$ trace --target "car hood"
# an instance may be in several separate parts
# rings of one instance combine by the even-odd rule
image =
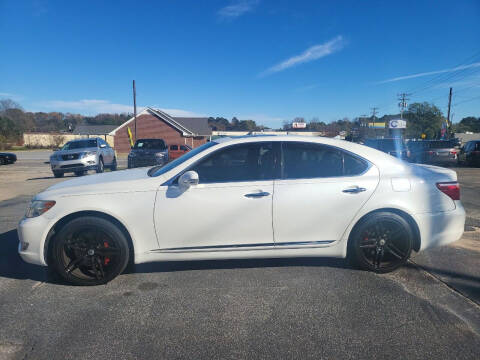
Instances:
[[[90,147],[88,148],[82,148],[67,150],[60,150],[56,151],[51,155],[58,155],[56,154],[62,155],[79,153],[84,152],[96,152],[98,148],[94,147]]]
[[[149,177],[145,168],[133,169],[117,171],[99,174],[84,176],[58,183],[48,188],[43,192],[37,195],[35,199],[43,200],[48,199],[53,199],[56,197],[86,195],[141,191],[156,190],[162,182],[162,179]]]

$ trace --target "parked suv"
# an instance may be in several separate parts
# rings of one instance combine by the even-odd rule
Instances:
[[[480,140],[474,140],[472,141],[468,141],[460,150],[458,156],[458,164],[464,164],[470,166],[480,166]]]
[[[397,158],[404,160],[408,160],[408,152],[403,139],[399,138],[386,138],[384,139],[366,139],[364,145],[371,147],[391,155]]]
[[[117,162],[115,152],[102,138],[88,138],[69,141],[59,150],[50,156],[50,163],[53,174],[57,178],[62,177],[66,173],[74,173],[78,176],[84,175],[90,170],[94,170],[98,173],[102,173],[105,167],[109,168],[113,171],[117,169]]]
[[[163,139],[138,139],[135,143],[130,152],[128,156],[128,168],[143,167],[149,166],[162,165],[166,164],[169,160],[169,154],[167,146]]]
[[[456,142],[453,140],[420,140],[416,141],[410,141],[408,144],[411,160],[416,163],[438,164],[443,165],[455,165],[457,162],[457,155],[459,151],[456,147]]]

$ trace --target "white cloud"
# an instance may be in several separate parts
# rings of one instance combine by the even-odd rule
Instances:
[[[258,0],[238,0],[231,3],[231,4],[220,9],[217,14],[222,19],[233,19],[253,10],[258,4]]]
[[[133,105],[117,104],[107,100],[87,99],[72,101],[56,100],[41,102],[35,105],[40,108],[53,111],[72,112],[78,112],[83,114],[92,115],[103,113],[133,113]],[[176,117],[197,117],[206,116],[190,111],[181,109],[167,108],[162,108],[158,106],[150,106],[153,108],[158,108],[170,115]],[[137,106],[137,113],[140,113],[145,107],[141,106]]]
[[[88,99],[82,99],[84,100],[69,101],[59,100],[55,100],[42,102],[37,104],[40,107],[47,109],[51,109],[57,111],[72,111],[81,112],[85,114],[112,113],[133,113],[133,105],[128,105],[112,103],[106,100]],[[144,108],[137,107],[138,112]]]
[[[480,67],[480,62],[476,62],[471,64],[459,66],[458,67],[440,70],[420,73],[402,76],[392,78],[384,80],[377,82],[377,84],[381,84],[399,81],[409,79],[427,76],[444,73],[447,73],[471,68]]]
[[[342,49],[345,45],[345,41],[341,35],[340,35],[327,42],[322,44],[315,45],[307,49],[303,53],[289,58],[283,61],[278,64],[271,67],[259,75],[263,76],[277,72],[279,72],[294,66],[304,63],[310,62],[324,57],[334,53]]]
[[[264,114],[245,114],[247,115],[240,114],[240,115],[235,117],[240,120],[253,120],[255,121],[257,125],[262,125],[274,128],[281,127],[282,123],[285,119],[284,118],[271,116]]]
[[[171,116],[176,117],[206,117],[206,115],[197,113],[191,111],[179,109],[174,109],[162,108],[158,108],[162,111],[166,113]]]
[[[0,92],[0,97],[10,98],[10,99],[18,101],[23,99],[23,96],[18,95],[10,93],[4,92]]]

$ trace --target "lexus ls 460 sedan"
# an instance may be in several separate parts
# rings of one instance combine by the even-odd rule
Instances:
[[[284,136],[248,136],[241,138],[225,138],[204,144],[163,167],[134,169],[79,178],[56,184],[34,197],[18,227],[20,256],[27,262],[52,267],[61,277],[74,284],[91,285],[106,283],[121,273],[129,262],[137,264],[153,261],[283,257],[350,257],[359,267],[381,273],[392,271],[406,262],[411,253],[458,240],[464,231],[465,213],[461,203],[456,173],[451,170],[433,166],[409,164],[377,150],[361,145],[334,139]]]

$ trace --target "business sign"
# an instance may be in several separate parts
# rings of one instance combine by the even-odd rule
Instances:
[[[395,120],[390,120],[389,124],[389,128],[392,129],[405,129],[407,124],[405,120],[397,119],[393,119]]]
[[[304,122],[293,122],[292,124],[292,128],[297,129],[305,129],[307,124]]]
[[[385,122],[381,123],[380,122],[378,123],[368,123],[368,127],[372,128],[381,129],[385,129]]]

